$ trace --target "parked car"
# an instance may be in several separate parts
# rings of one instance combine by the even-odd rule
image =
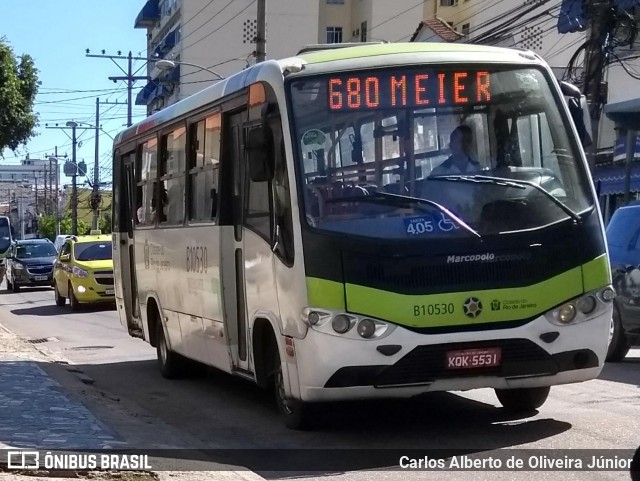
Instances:
[[[58,254],[54,274],[54,283],[55,301],[58,306],[64,306],[68,297],[72,310],[78,310],[81,304],[87,303],[110,302],[115,302],[112,250],[112,240],[110,235],[88,235],[86,236],[70,236],[63,244]]]
[[[640,345],[640,203],[633,203],[616,210],[609,223],[606,230],[608,247],[612,270],[613,284],[616,292],[609,349],[607,356],[608,361],[621,361],[627,354],[631,346]]]
[[[41,286],[51,286],[53,281],[53,270],[56,259],[56,251],[53,243],[47,239],[16,240],[8,250],[6,258],[6,268],[5,275],[8,290],[18,291],[21,286],[28,286],[32,287]]]

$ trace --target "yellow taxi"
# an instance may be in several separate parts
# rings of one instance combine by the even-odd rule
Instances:
[[[72,310],[78,310],[81,304],[103,302],[115,302],[112,249],[112,240],[110,235],[102,235],[97,231],[92,231],[91,235],[79,236],[71,236],[65,240],[58,254],[54,268],[54,288],[56,305],[64,306],[68,297]]]

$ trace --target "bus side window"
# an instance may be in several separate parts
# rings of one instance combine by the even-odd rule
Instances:
[[[215,221],[217,217],[217,201],[219,180],[221,125],[221,113],[216,113],[198,122],[191,127],[192,145],[195,152],[191,152],[189,170],[189,196],[188,200],[189,214],[189,219],[193,221]]]
[[[179,127],[163,137],[160,171],[161,178],[160,187],[160,201],[159,210],[161,213],[159,219],[160,223],[175,224],[182,224],[184,220],[185,155],[186,149],[186,127]]]
[[[138,202],[137,215],[140,225],[155,225],[156,218],[157,184],[157,171],[158,143],[155,138],[144,143],[140,150],[140,179],[137,200]]]

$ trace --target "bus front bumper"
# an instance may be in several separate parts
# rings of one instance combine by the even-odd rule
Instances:
[[[420,334],[399,326],[388,336],[379,340],[354,340],[326,334],[310,329],[304,339],[295,339],[296,366],[298,386],[292,385],[292,396],[308,402],[376,398],[409,397],[432,391],[461,391],[483,388],[506,389],[547,386],[585,381],[598,376],[604,364],[611,320],[611,308],[590,320],[572,325],[560,326],[552,324],[543,315],[523,325],[511,328],[443,334]],[[454,368],[447,365],[447,352],[487,348],[500,349],[501,359],[498,366],[474,368]],[[399,346],[399,350],[394,354],[388,354]]]

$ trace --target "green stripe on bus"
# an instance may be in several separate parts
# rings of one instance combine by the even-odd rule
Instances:
[[[519,320],[534,317],[582,293],[582,268],[577,267],[552,278],[533,285],[515,288],[423,295],[406,295],[350,284],[346,285],[347,311],[392,321],[399,324],[414,327],[439,327],[480,324]]]
[[[318,278],[307,277],[306,282],[309,302],[309,306],[331,309],[345,310],[345,305],[344,286],[342,283]]]
[[[607,286],[607,285],[611,284],[611,273],[609,261],[607,255],[604,254],[588,262],[582,266],[583,274],[583,283],[585,292],[590,291]]]
[[[324,50],[302,54],[299,56],[310,64],[333,61],[368,57],[372,56],[411,53],[447,52],[451,53],[460,52],[495,52],[496,48],[464,44],[436,43],[424,43],[419,42],[415,43],[380,44]]]

